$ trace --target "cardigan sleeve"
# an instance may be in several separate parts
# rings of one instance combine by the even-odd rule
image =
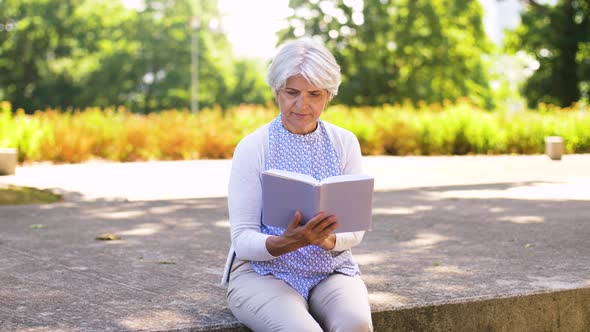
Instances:
[[[261,170],[264,158],[264,136],[261,129],[260,131],[245,137],[236,147],[232,161],[232,166],[229,183],[228,198],[228,205],[232,242],[237,258],[242,260],[263,261],[275,258],[268,251],[266,247],[266,239],[270,236],[260,232],[261,221],[262,201]]]

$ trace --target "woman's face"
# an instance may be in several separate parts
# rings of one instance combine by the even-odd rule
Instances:
[[[281,113],[283,126],[289,131],[296,134],[306,134],[312,132],[316,129],[317,122],[329,99],[328,91],[312,85],[301,75],[297,75],[288,78],[284,88],[278,91],[277,96],[277,101]]]

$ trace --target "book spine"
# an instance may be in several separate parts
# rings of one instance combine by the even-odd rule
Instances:
[[[319,185],[321,186],[314,186],[314,196],[313,200],[314,204],[314,216],[318,213],[323,211],[323,205],[324,207],[323,200],[323,196],[322,194],[324,185]]]

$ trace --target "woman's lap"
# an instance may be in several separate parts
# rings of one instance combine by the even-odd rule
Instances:
[[[296,291],[285,282],[270,275],[262,276],[252,270],[248,262],[236,260],[232,269],[227,297],[230,308],[237,319],[255,331],[323,331],[318,322],[322,323],[325,331],[368,331],[372,330],[370,312],[365,285],[359,276],[351,277],[340,274],[335,274],[326,279],[313,289],[310,295],[309,303]]]

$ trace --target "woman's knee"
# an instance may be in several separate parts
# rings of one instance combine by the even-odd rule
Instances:
[[[281,331],[285,332],[294,331],[299,331],[322,332],[322,329],[309,312],[305,300],[298,295],[294,296],[288,296],[289,291],[280,295],[270,296],[267,294],[252,294],[250,289],[246,290],[242,289],[238,290],[233,289],[228,295],[228,301],[230,309],[237,319],[254,331]]]
[[[355,313],[348,313],[342,316],[342,318],[330,323],[329,331],[340,332],[364,332],[373,331],[373,327],[372,323],[371,314],[367,315],[363,313],[353,312]]]
[[[252,330],[262,332],[267,331],[274,332],[278,331],[283,332],[298,332],[302,331],[309,332],[324,332],[320,326],[311,315],[304,313],[295,314],[286,312],[279,313],[275,310],[266,310],[265,306],[258,308],[247,308],[242,306],[237,308],[232,308],[232,311],[238,320]]]

